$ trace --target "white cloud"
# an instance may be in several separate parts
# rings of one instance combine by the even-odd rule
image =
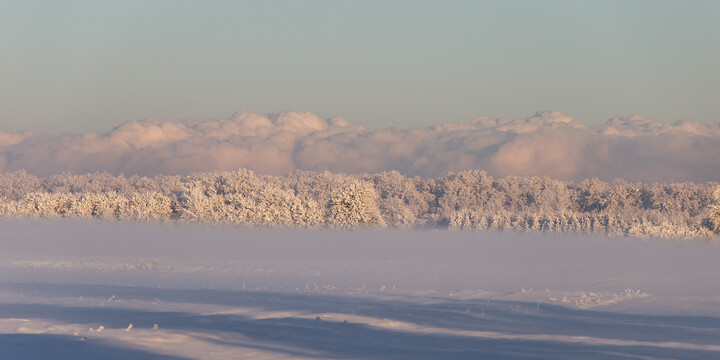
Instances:
[[[450,123],[428,127],[394,128],[371,130],[351,124],[340,118],[322,119],[308,112],[287,112],[262,115],[241,111],[226,119],[178,122],[153,119],[125,123],[107,132],[52,137],[31,133],[0,133],[0,169],[7,171],[25,169],[32,174],[45,175],[65,171],[77,173],[100,171],[140,175],[181,174],[197,171],[227,170],[247,168],[263,173],[279,175],[298,169],[305,170],[347,172],[372,172],[395,170],[411,175],[442,176],[448,172],[469,169],[483,169],[494,175],[538,175],[573,180],[595,177],[610,180],[616,177],[645,181],[708,181],[720,179],[720,124],[709,125],[691,121],[679,121],[672,124],[658,123],[636,115],[613,118],[603,125],[590,127],[559,111],[544,111],[524,119],[494,119],[483,117],[463,123]]]
[[[600,134],[612,136],[614,135],[630,137],[641,136],[654,136],[668,134],[682,134],[691,135],[720,137],[720,123],[713,125],[708,125],[695,121],[683,120],[679,120],[671,124],[659,123],[643,117],[639,115],[632,115],[628,116],[621,116],[612,118],[597,129]]]

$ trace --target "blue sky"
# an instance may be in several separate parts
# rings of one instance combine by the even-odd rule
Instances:
[[[241,108],[260,113],[290,110],[310,111],[322,117],[341,116],[353,123],[372,128],[391,126],[405,127],[468,120],[480,116],[521,118],[543,109],[560,109],[588,124],[599,123],[617,115],[636,113],[664,123],[686,118],[707,123],[718,123],[720,108],[720,6],[716,1],[253,1],[0,1],[0,131],[31,130],[53,133],[106,130],[125,121],[153,117],[168,119],[226,117]]]

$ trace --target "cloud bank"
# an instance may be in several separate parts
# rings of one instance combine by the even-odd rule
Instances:
[[[282,175],[297,169],[354,173],[396,170],[404,174],[434,177],[446,175],[450,171],[482,169],[495,176],[516,175],[536,175],[575,181],[595,177],[606,180],[622,177],[631,181],[662,182],[691,181],[716,181],[720,179],[720,123],[710,125],[692,121],[678,121],[672,124],[660,123],[635,115],[612,118],[602,125],[590,127],[560,111],[543,111],[523,119],[481,117],[465,123],[450,123],[427,127],[368,129],[350,123],[341,118],[322,119],[308,112],[286,112],[263,115],[242,111],[226,119],[210,119],[202,121],[172,121],[153,119],[127,122],[106,133],[91,132],[75,135],[51,136],[28,132],[10,133],[0,132],[0,171],[23,170],[41,176],[62,172],[82,173],[99,171],[150,176],[158,174],[184,174],[197,171],[231,170],[247,168],[263,174]]]

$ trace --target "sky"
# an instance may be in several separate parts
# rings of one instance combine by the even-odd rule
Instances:
[[[107,131],[125,122],[149,118],[168,120],[226,118],[242,108],[260,114],[284,111],[309,111],[323,118],[339,116],[358,126],[375,129],[393,126],[402,128],[467,121],[482,116],[522,119],[542,110],[560,110],[587,124],[600,124],[613,117],[635,114],[666,124],[683,118],[711,125],[719,121],[720,99],[720,1],[218,1],[0,1],[0,131],[11,132],[24,129],[49,134]]]

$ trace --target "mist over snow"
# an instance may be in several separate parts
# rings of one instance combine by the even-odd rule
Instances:
[[[443,176],[450,171],[482,169],[495,176],[516,175],[537,175],[572,181],[595,177],[605,180],[621,177],[632,181],[659,182],[693,181],[700,182],[717,180],[720,175],[720,123],[706,124],[694,121],[678,121],[671,124],[655,122],[637,115],[616,117],[599,126],[588,126],[561,111],[543,111],[523,119],[481,117],[467,122],[454,122],[426,127],[368,129],[350,123],[341,118],[322,119],[308,112],[285,112],[261,115],[242,110],[227,119],[172,121],[153,119],[127,122],[105,133],[92,132],[72,135],[52,136],[25,131],[16,133],[0,132],[0,170],[6,172],[23,169],[32,174],[43,176],[61,172],[83,173],[99,171],[150,176],[158,174],[183,174],[199,171],[232,170],[244,167],[263,174],[282,175],[297,169],[354,173],[396,170],[404,174],[431,177]]]
[[[5,251],[0,256],[0,268],[10,282],[117,284],[155,287],[238,289],[236,288],[296,291],[330,284],[341,289],[398,289],[448,292],[469,291],[514,292],[523,289],[570,291],[617,292],[630,288],[640,290],[654,296],[708,296],[720,299],[720,264],[716,260],[720,252],[718,242],[698,242],[656,238],[644,239],[609,238],[595,235],[498,232],[449,232],[434,230],[372,230],[354,231],[259,229],[206,225],[129,223],[105,221],[4,221],[0,222],[6,234],[1,242]]]
[[[0,356],[5,359],[455,359],[717,359],[720,354],[720,284],[719,243],[653,239],[647,241],[590,236],[480,232],[403,231],[291,231],[284,229],[240,229],[235,227],[72,221],[1,221],[0,254]]]

